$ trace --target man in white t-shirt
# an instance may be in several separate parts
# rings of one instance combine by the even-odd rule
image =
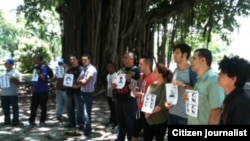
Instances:
[[[6,77],[10,80],[5,83],[9,83],[9,84],[4,86],[8,86],[6,87],[1,87],[2,91],[1,98],[1,102],[4,115],[4,125],[18,126],[19,124],[19,115],[18,96],[18,88],[20,84],[20,74],[17,70],[13,68],[14,63],[15,63],[13,59],[10,58],[10,59],[5,60],[5,64],[6,72],[2,77]],[[13,116],[11,116],[11,115],[11,108],[12,106]],[[4,83],[6,82],[2,82],[0,83]],[[13,117],[12,119],[11,121],[11,117]],[[3,86],[2,84],[1,86]]]
[[[106,126],[110,126],[114,127],[118,124],[117,123],[115,108],[115,100],[114,95],[115,97],[115,92],[112,88],[112,84],[115,80],[117,76],[116,67],[116,66],[113,62],[109,62],[107,65],[107,72],[108,70],[107,79],[107,101],[109,106],[110,112],[110,116],[109,121],[106,125]]]

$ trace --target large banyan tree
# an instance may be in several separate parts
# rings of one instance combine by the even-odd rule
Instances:
[[[207,47],[211,39],[211,33],[216,33],[220,35],[223,40],[228,40],[227,36],[235,27],[239,27],[235,16],[243,16],[249,14],[250,4],[250,0],[37,0],[33,1],[29,0],[24,0],[24,5],[19,7],[19,11],[23,11],[28,21],[33,22],[42,22],[40,16],[40,12],[44,10],[53,10],[54,7],[60,16],[62,31],[62,53],[64,58],[68,58],[68,54],[77,53],[79,56],[84,53],[89,53],[92,57],[92,62],[98,69],[99,75],[99,79],[105,82],[106,72],[106,65],[108,61],[115,61],[119,68],[121,65],[121,56],[127,51],[131,51],[135,52],[138,58],[142,55],[157,55],[158,61],[169,64],[172,52],[172,46],[177,42],[197,39],[201,39],[207,42]]]

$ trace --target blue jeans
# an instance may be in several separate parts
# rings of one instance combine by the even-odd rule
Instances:
[[[92,121],[91,116],[93,101],[93,97],[94,93],[93,92],[91,93],[82,92],[83,101],[84,109],[84,130],[83,128],[84,132],[84,135],[89,136],[90,136],[92,132],[91,133],[92,129],[91,124]]]
[[[12,124],[15,125],[19,124],[19,111],[18,100],[18,96],[2,96],[1,98],[1,102],[4,115],[4,123],[7,124],[11,124],[11,118],[10,120],[11,114],[10,107],[12,107],[13,113],[13,115]]]
[[[168,125],[187,125],[187,118],[184,118],[176,115],[170,114],[168,116]]]
[[[66,106],[67,99],[66,90],[61,90],[57,89],[56,92],[56,104],[57,102],[56,107],[56,115],[57,119],[62,119],[63,112],[64,108],[64,106]]]
[[[83,126],[84,121],[83,118],[83,106],[82,101],[81,94],[80,90],[76,90],[70,89],[72,90],[67,90],[67,111],[68,117],[70,124],[74,125],[75,127],[76,123],[76,118],[77,120],[78,127],[79,126]]]

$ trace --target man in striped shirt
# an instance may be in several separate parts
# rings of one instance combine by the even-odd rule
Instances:
[[[83,100],[83,106],[85,110],[86,108],[86,112],[84,112],[84,125],[83,129],[84,133],[84,138],[90,139],[91,137],[91,113],[93,101],[94,91],[95,93],[95,87],[97,76],[97,71],[95,67],[91,63],[91,56],[88,54],[83,54],[82,57],[82,63],[84,68],[79,77],[78,81],[81,85],[81,92]],[[85,106],[87,107],[84,107]]]

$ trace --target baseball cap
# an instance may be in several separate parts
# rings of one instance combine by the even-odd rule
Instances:
[[[64,64],[64,58],[63,60],[62,58],[58,60],[59,65],[60,64]]]
[[[10,58],[4,61],[4,62],[8,64],[14,65],[14,60]]]

